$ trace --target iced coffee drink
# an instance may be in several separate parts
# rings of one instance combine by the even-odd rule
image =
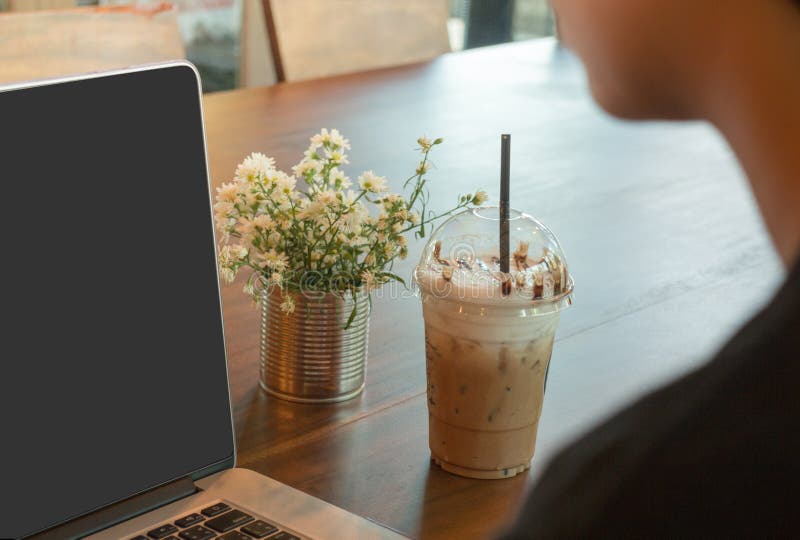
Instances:
[[[422,298],[425,329],[429,438],[432,459],[445,470],[461,475],[476,478],[503,478],[513,476],[529,468],[534,451],[546,377],[561,309],[570,304],[573,285],[561,249],[552,233],[531,217],[512,211],[511,238],[516,250],[511,254],[510,273],[501,273],[497,247],[497,208],[483,208],[468,211],[451,218],[434,233],[414,276]]]

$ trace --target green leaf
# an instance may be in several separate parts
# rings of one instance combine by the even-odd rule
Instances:
[[[407,285],[404,279],[398,275],[390,272],[381,272],[380,276],[386,276],[391,278],[399,282],[404,286],[407,287]]]
[[[348,329],[351,325],[357,313],[357,307],[355,304],[346,323],[344,327],[344,329]]]

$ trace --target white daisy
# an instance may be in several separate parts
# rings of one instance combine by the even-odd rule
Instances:
[[[350,180],[341,169],[336,168],[331,171],[330,179],[333,183],[337,189],[345,190],[351,187],[352,183]]]
[[[281,272],[285,270],[288,264],[288,258],[285,254],[277,252],[274,248],[269,250],[260,254],[259,255],[259,265],[263,268],[269,268],[274,271]]]
[[[280,305],[280,309],[287,315],[293,313],[295,310],[295,303],[292,297],[286,294],[283,301]]]
[[[261,153],[253,153],[237,166],[235,174],[235,178],[240,181],[253,182],[264,176],[267,176],[274,168],[275,163],[273,159],[268,157]]]
[[[332,150],[326,148],[324,153],[326,158],[331,162],[337,165],[345,164],[349,164],[349,161],[346,154],[345,154],[340,150],[336,149]]]
[[[304,178],[308,176],[309,174],[314,175],[318,174],[321,168],[319,161],[311,159],[304,159],[292,168],[293,173],[298,177]]]
[[[254,226],[263,230],[268,231],[273,229],[275,225],[274,220],[268,215],[264,214],[260,214],[253,219],[252,222]]]
[[[381,193],[387,191],[388,185],[386,178],[375,175],[372,171],[365,171],[359,178],[359,185],[363,190],[374,193]]]
[[[373,272],[369,271],[363,271],[360,276],[362,282],[365,288],[369,291],[374,287],[375,283],[375,276]]]
[[[276,190],[281,193],[286,195],[290,195],[294,190],[296,186],[296,177],[288,175],[282,172],[278,172],[275,181]]]
[[[237,223],[234,228],[235,231],[243,237],[246,237],[250,235],[254,232],[255,228],[254,222],[250,218],[242,216],[238,219]]]
[[[347,213],[342,216],[340,229],[346,233],[359,233],[363,225],[369,216],[368,211],[364,205],[359,202],[350,207]]]
[[[301,220],[311,219],[315,219],[324,214],[326,210],[326,207],[324,203],[318,200],[308,200],[303,203],[302,209],[297,214],[297,218]]]
[[[238,187],[236,183],[230,182],[232,183],[224,183],[219,187],[217,189],[217,195],[216,199],[220,202],[225,202],[232,203],[237,200],[237,195]]]
[[[334,206],[334,205],[338,206],[339,200],[336,191],[332,190],[325,190],[318,193],[317,197],[317,201],[329,207]]]

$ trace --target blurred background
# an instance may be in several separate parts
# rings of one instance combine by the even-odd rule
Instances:
[[[173,0],[169,3],[151,2],[127,3],[123,0],[0,0],[0,83],[116,67],[185,56],[200,69],[205,92],[271,84],[283,80],[299,80],[426,59],[436,54],[552,35],[555,23],[546,0]]]

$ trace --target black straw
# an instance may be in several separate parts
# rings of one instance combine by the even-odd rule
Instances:
[[[501,137],[501,177],[500,200],[500,270],[504,273],[509,273],[510,255],[509,221],[510,205],[510,134],[503,134]]]

